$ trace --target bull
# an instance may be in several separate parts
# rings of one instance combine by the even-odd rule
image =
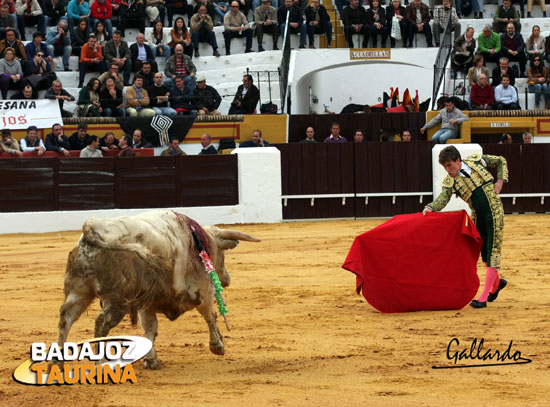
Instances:
[[[240,241],[257,242],[261,240],[244,233],[208,226],[203,228],[189,218],[173,211],[160,210],[147,212],[137,216],[112,219],[91,218],[84,223],[81,237],[77,245],[69,254],[65,273],[64,286],[65,301],[60,310],[59,333],[58,345],[62,346],[66,341],[72,325],[96,298],[100,298],[101,310],[95,320],[95,337],[105,337],[128,313],[134,326],[138,319],[146,337],[153,342],[152,350],[144,357],[145,368],[157,369],[161,366],[156,354],[154,344],[158,326],[156,313],[163,313],[171,322],[185,312],[196,308],[206,321],[209,329],[211,352],[222,356],[225,352],[223,340],[216,323],[216,304],[210,279],[198,254],[196,246],[197,237],[208,253],[223,287],[227,287],[231,281],[224,262],[224,250],[235,248]]]

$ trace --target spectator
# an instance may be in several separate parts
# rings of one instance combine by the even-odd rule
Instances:
[[[393,17],[395,16],[398,20],[403,43],[403,47],[407,47],[408,41],[408,35],[409,31],[408,24],[408,20],[406,16],[406,11],[405,7],[401,6],[400,0],[392,0],[391,4],[386,7],[386,19],[387,29],[391,32]],[[390,36],[390,42],[391,48],[394,48],[396,44],[394,38]]]
[[[3,152],[21,157],[22,157],[24,152],[20,151],[19,145],[16,139],[12,138],[10,129],[3,129],[1,134],[3,139],[0,142],[0,153]]]
[[[532,18],[531,13],[533,5],[533,0],[527,0],[527,5],[528,3],[527,10],[527,16],[528,18]],[[537,0],[537,2],[540,6],[543,13],[543,17],[546,18],[547,16],[546,12],[545,1],[543,0]]]
[[[179,140],[176,138],[171,138],[170,141],[170,147],[165,150],[161,152],[160,156],[183,156],[187,154],[181,150],[179,146]]]
[[[180,14],[184,15],[187,14],[189,20],[193,13],[193,9],[192,5],[188,4],[187,0],[166,0],[166,5],[168,17],[168,26],[171,27],[173,23],[173,18],[175,14]]]
[[[170,104],[173,109],[175,109],[178,115],[190,115],[196,118],[197,112],[193,103],[194,99],[193,94],[193,90],[187,88],[184,83],[184,78],[178,75],[175,80],[175,86],[172,87],[170,91]]]
[[[354,143],[363,143],[364,139],[364,136],[362,130],[358,129],[355,131],[354,138]]]
[[[522,139],[524,144],[532,144],[533,142],[533,137],[531,133],[527,131],[526,131],[522,133]]]
[[[239,7],[240,13],[241,11],[244,16],[247,16],[249,11],[250,11],[252,4],[252,0],[237,0]]]
[[[53,58],[49,53],[46,44],[43,43],[43,34],[39,32],[35,32],[33,35],[33,41],[26,44],[25,49],[27,57],[29,60],[33,59],[36,54],[40,51],[44,54],[44,58],[52,65],[52,69],[53,71],[55,66],[53,63]]]
[[[157,21],[164,23],[166,13],[166,9],[164,5],[165,1],[163,0],[146,0],[146,6],[145,10],[149,19],[153,24],[153,28]]]
[[[340,135],[340,127],[339,123],[335,122],[333,122],[331,128],[331,134],[327,137],[324,139],[324,143],[341,143],[348,142],[346,138]]]
[[[155,111],[150,108],[150,101],[147,90],[143,86],[144,79],[140,74],[134,76],[134,84],[126,89],[126,108],[127,112],[130,117],[152,117],[155,115]]]
[[[288,32],[291,34],[300,34],[300,43],[299,48],[305,48],[306,44],[307,29],[302,16],[302,12],[298,4],[298,0],[285,0],[285,4],[278,9],[277,18],[279,26],[279,31],[284,37],[285,31],[287,13],[290,13],[288,18],[289,24]]]
[[[5,35],[5,39],[0,41],[0,58],[4,58],[4,53],[7,48],[13,48],[15,52],[15,57],[21,64],[24,75],[25,77],[29,72],[29,63],[26,51],[25,46],[22,41],[18,40],[16,37],[16,33],[15,29],[11,28],[6,30]]]
[[[117,27],[119,31],[121,31],[123,38],[125,35],[125,28],[131,24],[136,26],[142,35],[145,31],[145,13],[144,0],[128,0],[127,2],[125,1],[120,2],[119,7],[119,17]]]
[[[112,39],[112,35],[105,31],[105,26],[103,22],[102,21],[98,21],[95,25],[95,27],[93,33],[96,37],[99,45],[101,45],[103,48],[106,43]]]
[[[224,29],[223,33],[226,51],[226,55],[230,55],[231,40],[234,38],[246,38],[246,46],[245,53],[253,52],[252,49],[252,40],[253,34],[248,21],[245,15],[239,11],[239,3],[236,1],[231,1],[231,11],[224,16]],[[304,34],[304,45],[305,43],[305,32]]]
[[[314,34],[326,34],[327,40],[327,48],[331,48],[332,34],[333,27],[326,9],[323,5],[320,5],[320,0],[312,0],[311,5],[305,9],[307,31],[309,43],[309,48],[314,48]],[[383,46],[385,46],[385,39],[390,31],[385,26],[385,20],[380,23],[384,26],[381,28],[383,35]],[[384,32],[387,35],[384,37]],[[275,45],[276,41],[274,41]]]
[[[401,137],[403,143],[404,142],[408,142],[412,141],[412,136],[409,130],[404,130]]]
[[[177,44],[174,50],[174,55],[170,57],[165,67],[165,77],[166,75],[165,84],[169,87],[174,87],[174,80],[176,76],[182,76],[184,79],[186,88],[187,88],[193,91],[196,86],[196,68],[190,57],[184,54],[184,50],[182,44]]]
[[[445,108],[440,111],[440,113],[419,130],[423,135],[426,130],[434,126],[438,123],[441,123],[441,129],[436,132],[432,137],[432,142],[436,143],[445,144],[450,139],[457,138],[459,132],[460,124],[469,120],[459,109],[455,107],[453,99],[447,98],[445,101]]]
[[[482,55],[485,62],[497,62],[501,56],[501,43],[499,35],[495,32],[492,31],[491,25],[487,24],[483,29],[483,33],[478,36],[478,53]]]
[[[64,154],[66,157],[70,155],[69,151],[71,147],[68,138],[64,134],[63,127],[57,123],[52,126],[52,132],[47,135],[45,145],[47,151],[53,151]]]
[[[122,39],[122,33],[118,30],[113,33],[113,39],[105,44],[104,51],[104,58],[108,66],[112,66],[114,64],[118,66],[117,72],[121,70],[123,71],[123,82],[124,86],[129,86],[130,74],[132,71],[132,57],[127,42]]]
[[[499,143],[497,144],[511,144],[513,143],[512,136],[509,134],[505,133],[504,135],[503,133],[499,140]]]
[[[505,33],[509,23],[513,23],[516,28],[516,31],[521,32],[520,16],[519,12],[511,4],[511,0],[503,0],[502,5],[498,6],[493,19],[493,31],[497,33]]]
[[[42,5],[43,12],[46,26],[56,26],[59,21],[60,17],[66,17],[66,4],[65,0],[43,0]]]
[[[258,88],[253,84],[253,79],[251,75],[243,75],[243,84],[239,86],[230,107],[228,114],[254,114],[256,107],[260,97]]]
[[[79,26],[82,21],[86,21],[86,27],[88,34],[91,29],[89,15],[90,17],[90,10],[89,3],[85,0],[69,0],[67,7],[67,15],[69,30],[72,33],[75,27]]]
[[[47,90],[44,96],[45,99],[57,99],[60,107],[62,117],[73,117],[72,113],[69,112],[63,109],[64,101],[75,101],[74,96],[70,95],[66,90],[62,88],[62,83],[58,80],[54,80],[51,87]]]
[[[11,29],[15,29],[17,26],[17,22],[15,17],[9,13],[9,7],[7,4],[3,4],[0,8],[0,41],[5,39],[6,30]]]
[[[115,150],[119,149],[119,141],[112,132],[107,132],[104,136],[104,137],[99,140],[99,145],[101,150],[105,152],[107,152],[110,150]]]
[[[42,33],[46,33],[46,26],[43,12],[38,0],[16,0],[15,6],[17,17],[17,25],[20,32],[20,37],[22,41],[26,41],[25,32],[25,27],[31,27],[36,26],[38,31]]]
[[[382,40],[382,47],[385,48],[386,46],[386,41],[390,31],[386,25],[386,20],[385,9],[380,6],[380,0],[371,0],[371,5],[367,13],[367,25],[370,26],[372,42],[374,48],[377,48],[377,38],[380,33]]]
[[[451,6],[451,0],[443,0],[443,6],[434,9],[433,34],[435,41],[436,47],[440,47],[440,34],[445,31],[448,19],[451,18],[451,31],[454,31],[454,40],[456,41],[460,35],[461,31],[461,26],[458,20],[457,14],[455,8]]]
[[[93,135],[89,138],[89,143],[87,147],[82,150],[81,149],[80,157],[83,158],[103,158],[103,155],[99,147],[100,142],[97,136]]]
[[[518,97],[516,89],[510,85],[510,79],[509,75],[505,74],[501,78],[501,83],[494,89],[496,109],[499,110],[519,110]]]
[[[84,45],[87,44],[90,35],[89,28],[87,20],[81,20],[71,31],[71,42],[73,53],[74,55],[79,56],[81,55],[81,50]]]
[[[102,47],[97,44],[97,38],[92,33],[89,37],[88,43],[83,46],[81,51],[79,67],[79,83],[78,87],[82,88],[84,79],[87,72],[91,71],[95,72],[96,70],[100,75],[107,70],[102,53]]]
[[[171,49],[168,44],[169,42],[168,38],[168,34],[164,32],[164,27],[162,21],[158,20],[159,21],[155,21],[152,29],[149,33],[148,41],[150,45],[152,53],[156,57],[165,57],[165,63],[167,63],[171,55]]]
[[[201,6],[204,5],[206,8],[206,12],[211,18],[213,22],[216,17],[217,13],[216,11],[216,7],[217,3],[214,3],[213,0],[197,0],[195,6],[191,15],[194,15],[198,13]],[[224,12],[222,16],[221,14],[221,20],[222,18],[222,21],[225,14]],[[189,19],[189,27],[191,24],[191,19]],[[228,10],[227,6],[226,8],[226,12]],[[228,3],[223,3],[226,4]]]
[[[29,75],[23,78],[23,83],[31,85],[35,93],[41,90],[49,89],[57,78],[55,72],[52,71],[50,64],[45,57],[45,54],[41,51],[39,51],[30,62],[29,67]]]
[[[29,126],[27,129],[27,135],[21,141],[21,150],[24,152],[36,152],[38,156],[42,156],[46,150],[45,146],[41,139],[37,135],[37,126]]]
[[[9,89],[14,89],[19,90],[21,86],[21,80],[23,76],[23,73],[20,62],[15,57],[15,50],[12,48],[7,48],[4,52],[4,58],[0,59],[0,86],[2,97],[2,99],[7,99],[7,94]]]
[[[10,99],[13,100],[30,100],[37,99],[38,96],[37,93],[30,84],[28,84],[24,86],[22,90],[13,94]]]
[[[428,6],[421,2],[423,0],[413,0],[415,1],[407,6],[407,17],[409,24],[409,31],[408,35],[409,43],[409,47],[412,48],[416,32],[417,33],[423,32],[425,34],[428,47],[433,47],[432,38],[432,34],[429,22],[431,18],[429,11]]]
[[[353,40],[352,36],[355,34],[363,35],[362,47],[367,49],[370,33],[370,28],[367,23],[367,14],[364,8],[359,5],[359,0],[350,0],[350,5],[343,10],[342,18],[344,27],[344,32],[349,48],[354,48]]]
[[[81,89],[77,103],[77,112],[79,117],[100,117],[102,113],[102,108],[100,102],[100,98],[99,91],[100,93],[101,84],[98,78],[91,78],[88,82],[86,86]]]
[[[207,9],[205,5],[201,5],[198,10],[198,11],[191,19],[190,24],[190,28],[194,51],[194,55],[196,58],[200,57],[199,48],[199,42],[207,42],[213,47],[213,56],[219,57],[220,55],[214,31],[213,32],[214,24],[212,18],[207,13]]]
[[[199,151],[199,155],[216,155],[217,151],[211,141],[211,136],[206,133],[201,136],[201,144],[202,148],[200,152]]]
[[[163,84],[163,77],[162,73],[158,72],[154,74],[154,83],[148,88],[148,92],[150,101],[150,107],[154,110],[157,115],[176,116],[177,114],[176,110],[175,110],[168,105],[169,102],[170,90],[167,86]]]
[[[72,134],[69,138],[70,150],[82,150],[88,146],[90,142],[90,138],[91,136],[87,133],[88,129],[88,125],[85,123],[79,123],[77,131]]]
[[[119,148],[122,150],[118,153],[118,157],[135,157],[136,155],[135,151],[131,148],[132,141],[132,137],[128,134],[124,134],[119,143]]]
[[[306,138],[299,141],[299,143],[317,143],[317,141],[315,139],[315,130],[312,128],[314,127],[308,127],[306,130]]]
[[[141,69],[136,73],[143,77],[143,87],[147,89],[148,88],[154,83],[154,76],[155,72],[152,71],[151,63],[148,61],[144,61],[141,66]]]
[[[215,24],[218,25],[222,24],[226,13],[231,10],[230,9],[230,4],[224,1],[218,1],[210,3],[214,6],[214,10],[217,15],[221,18],[221,23],[219,22]],[[214,22],[216,16],[212,16],[209,12],[208,8],[207,6],[207,11],[211,17]]]
[[[112,78],[107,78],[105,82],[105,88],[100,91],[100,103],[103,110],[103,116],[108,117],[126,117],[126,110],[124,102],[123,97],[122,89],[116,87],[115,82]],[[112,65],[116,66],[115,64]]]
[[[71,41],[67,23],[65,19],[61,19],[57,24],[58,25],[48,29],[46,43],[50,56],[62,56],[64,71],[68,72],[71,71],[69,67],[69,61],[72,51]]]
[[[544,59],[545,49],[545,40],[540,34],[540,28],[538,25],[534,25],[532,29],[532,34],[528,37],[526,45],[526,52],[529,60],[531,60],[534,55],[540,56]]]
[[[94,28],[95,28],[98,22],[102,22],[104,25],[110,38],[112,38],[113,34],[112,25],[111,19],[113,10],[110,0],[95,0],[92,4],[90,8],[90,15],[92,19],[92,23]]]
[[[512,69],[509,67],[508,58],[502,57],[499,61],[499,66],[494,68],[492,72],[492,86],[495,87],[499,85],[501,81],[501,76],[505,74],[509,76],[510,81],[510,85],[515,86],[515,75]]]
[[[452,62],[452,68],[454,72],[460,72],[465,75],[473,64],[476,46],[476,41],[474,37],[474,27],[468,27],[465,32],[465,33],[455,40],[451,58]]]
[[[173,51],[176,45],[180,45],[184,48],[184,53],[190,57],[194,56],[193,55],[193,47],[191,37],[188,30],[182,17],[177,17],[175,21],[174,26],[171,31],[171,40],[168,45]]]
[[[478,81],[472,85],[470,97],[470,101],[471,109],[476,110],[488,110],[492,109],[495,101],[493,87],[488,84],[488,79],[486,73],[481,73],[478,77]]]
[[[213,87],[206,84],[206,78],[203,76],[199,76],[197,79],[197,86],[194,91],[194,104],[197,110],[199,115],[221,115],[221,113],[217,110],[221,102],[221,98],[218,92]]]
[[[132,69],[134,73],[139,71],[143,62],[147,61],[151,63],[151,65],[153,72],[157,72],[158,70],[157,64],[155,58],[149,45],[145,44],[145,36],[142,32],[136,36],[136,42],[130,46],[131,57],[132,61]]]
[[[528,80],[528,88],[530,93],[535,93],[535,107],[537,110],[540,109],[540,104],[541,94],[544,95],[545,105],[543,106],[547,106],[549,101],[549,90],[547,82],[548,74],[543,62],[541,56],[534,56],[531,62],[527,72]]]
[[[269,142],[265,140],[263,140],[262,135],[262,131],[258,129],[257,129],[253,131],[252,140],[248,140],[244,142],[239,145],[240,148],[253,147],[269,147]]]
[[[133,133],[133,139],[132,148],[136,149],[149,148],[153,148],[153,145],[143,140],[143,137],[142,130],[138,128],[136,128]]]
[[[514,23],[508,23],[507,30],[506,34],[501,34],[501,46],[502,54],[507,57],[511,61],[515,61],[519,62],[520,68],[520,73],[521,77],[525,77],[526,60],[525,45],[522,35],[515,32]]]
[[[278,50],[277,41],[278,43],[279,29],[277,8],[271,6],[270,0],[262,0],[261,7],[256,7],[254,13],[254,31],[257,38],[258,46],[258,52],[262,52],[265,50],[263,46],[263,34],[267,33],[272,35],[273,45],[273,50]]]
[[[101,84],[101,88],[104,89],[106,81],[110,78],[113,79],[116,88],[122,90],[124,86],[123,76],[119,72],[119,65],[115,63],[111,63],[109,67],[108,71],[105,72],[98,77]]]

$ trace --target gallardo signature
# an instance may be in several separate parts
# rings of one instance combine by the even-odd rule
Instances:
[[[509,344],[505,351],[493,350],[490,348],[483,350],[484,341],[484,337],[478,342],[477,338],[474,338],[469,349],[465,348],[461,350],[457,347],[461,344],[458,338],[452,338],[447,347],[446,356],[449,361],[453,361],[454,365],[442,366],[432,366],[432,369],[466,368],[477,367],[497,366],[517,364],[523,364],[532,363],[531,359],[523,358],[519,349],[512,353],[513,340],[510,340]],[[463,360],[482,361],[487,363],[460,365],[456,363]],[[490,363],[494,361],[498,363]]]

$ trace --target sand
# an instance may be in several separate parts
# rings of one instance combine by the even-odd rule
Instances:
[[[506,217],[502,275],[510,284],[487,309],[389,314],[380,314],[355,292],[355,276],[340,268],[355,236],[380,224],[381,220],[306,222],[269,225],[240,225],[231,227],[262,238],[262,243],[244,242],[226,255],[226,265],[232,277],[231,286],[225,291],[233,329],[228,333],[222,319],[217,320],[226,345],[225,357],[209,353],[207,325],[195,309],[172,322],[160,315],[156,348],[163,365],[162,370],[145,370],[140,361],[134,364],[138,382],[113,385],[27,386],[16,383],[12,378],[13,370],[28,357],[31,342],[52,342],[57,340],[58,311],[63,299],[63,275],[67,254],[79,239],[79,232],[0,236],[0,285],[3,289],[0,310],[0,405],[5,406],[294,406],[435,406],[547,406],[550,389],[550,337],[549,333],[550,263],[550,215],[511,215]],[[432,365],[450,365],[446,357],[447,344],[455,337],[460,341],[459,349],[469,348],[474,338],[484,338],[486,349],[505,351],[512,340],[512,352],[518,351],[533,363],[491,367],[433,370]],[[77,341],[92,338],[95,317],[99,309],[97,300],[73,326],[68,340]],[[110,335],[141,335],[142,331],[125,318]],[[484,280],[484,268],[479,263],[480,280]]]

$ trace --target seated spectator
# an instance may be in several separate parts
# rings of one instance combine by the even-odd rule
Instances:
[[[331,134],[327,137],[324,139],[324,143],[341,143],[348,142],[346,138],[340,135],[340,127],[339,123],[335,122],[333,122],[331,128]]]
[[[66,4],[65,0],[44,0],[42,3],[42,7],[45,20],[46,26],[56,26],[59,21],[60,17],[66,17]]]
[[[261,4],[261,0],[253,0],[252,3],[252,7],[253,13]],[[270,1],[271,5],[272,6],[277,10],[278,10],[279,4],[278,0],[272,0],[274,1]],[[304,1],[305,0],[302,0],[302,4]]]
[[[92,20],[92,26],[95,30],[96,25],[100,22],[104,25],[110,38],[112,38],[113,32],[111,19],[113,10],[110,0],[95,0],[90,7],[90,16]]]
[[[380,6],[380,0],[372,0],[370,8],[367,11],[367,24],[370,28],[371,31],[370,35],[372,39],[373,48],[377,48],[377,40],[379,33],[382,38],[382,47],[385,48],[387,38],[390,32],[386,24],[386,20],[385,9]]]
[[[115,63],[111,63],[109,67],[108,71],[105,72],[98,77],[101,84],[101,89],[104,89],[106,81],[110,78],[113,79],[116,88],[122,90],[124,86],[123,76],[119,72],[119,65]]]
[[[208,15],[206,6],[202,5],[198,8],[198,12],[191,18],[190,25],[191,36],[194,50],[194,55],[196,58],[200,57],[199,48],[199,42],[208,42],[213,49],[213,56],[219,57],[220,55],[215,34],[213,30],[214,26],[212,18]]]
[[[24,152],[36,152],[38,156],[42,156],[46,150],[44,144],[37,134],[37,126],[29,126],[27,129],[27,135],[20,140],[21,146],[21,150]]]
[[[100,75],[107,70],[102,53],[102,47],[97,44],[97,38],[92,33],[89,37],[88,43],[83,46],[81,51],[79,67],[79,83],[78,87],[82,88],[84,79],[87,72],[99,72]]]
[[[508,58],[502,57],[499,61],[499,66],[494,68],[492,72],[492,86],[494,87],[498,86],[501,82],[501,76],[505,74],[508,75],[510,81],[510,85],[513,86],[515,85],[515,75],[513,69],[509,68]]]
[[[143,85],[146,89],[151,86],[154,82],[154,77],[155,73],[152,69],[151,64],[149,61],[144,61],[141,66],[141,69],[136,73],[143,77]]]
[[[173,18],[175,14],[180,14],[184,15],[187,14],[189,20],[193,13],[193,7],[190,3],[189,5],[187,0],[166,0],[166,5],[168,17],[168,26],[171,27],[173,23]],[[191,1],[188,2],[191,3]]]
[[[367,23],[367,14],[364,8],[359,5],[359,0],[350,0],[350,6],[343,8],[343,14],[341,14],[344,27],[344,32],[349,48],[354,48],[354,45],[352,36],[355,34],[363,35],[362,47],[367,49],[370,33],[370,28]],[[285,0],[285,2],[289,0]]]
[[[171,31],[171,40],[168,45],[173,51],[177,44],[183,46],[184,53],[190,57],[194,56],[193,55],[193,46],[192,42],[191,37],[188,30],[182,17],[177,17],[175,21],[174,26]]]
[[[143,86],[144,79],[140,74],[134,76],[134,84],[126,89],[126,108],[127,112],[130,117],[152,117],[155,115],[155,111],[150,108],[149,109],[150,101],[147,90]]]
[[[474,27],[468,27],[463,35],[462,35],[455,40],[451,58],[453,72],[460,72],[465,75],[473,64],[476,46],[476,41],[474,37]]]
[[[169,87],[173,87],[175,76],[181,76],[184,78],[186,88],[187,88],[193,91],[196,86],[196,68],[190,57],[184,54],[183,47],[181,44],[177,44],[174,50],[174,55],[170,57],[165,66],[165,77],[166,75],[165,84]]]
[[[98,41],[98,44],[102,46],[103,47],[106,43],[112,39],[112,35],[110,34],[106,31],[104,23],[102,21],[98,21],[95,25],[95,27],[93,31],[93,33],[96,37]]]
[[[119,141],[112,132],[107,132],[99,141],[99,145],[101,150],[105,152],[107,152],[110,150],[115,150],[119,149]]]
[[[181,150],[179,146],[179,140],[176,138],[171,138],[170,141],[170,145],[167,149],[162,151],[160,155],[161,156],[183,156],[187,154]]]
[[[100,102],[100,97],[99,93],[101,88],[100,82],[98,78],[91,78],[88,82],[86,86],[81,89],[79,93],[79,97],[77,103],[77,113],[79,117],[100,117],[102,113],[102,108]]]
[[[525,73],[527,57],[525,51],[525,45],[522,35],[515,32],[514,24],[509,23],[507,27],[507,31],[505,34],[501,34],[501,51],[503,55],[507,57],[511,61],[515,61],[519,62],[520,68],[520,73],[521,77],[525,77]]]
[[[12,48],[7,48],[4,52],[4,58],[0,59],[0,86],[2,99],[7,99],[7,94],[9,89],[14,89],[19,90],[21,87],[21,81],[23,77],[23,73],[20,62],[15,57],[15,50]]]
[[[201,144],[202,148],[200,152],[199,151],[199,155],[216,155],[217,151],[211,141],[211,136],[206,133],[201,136]]]
[[[176,116],[177,114],[176,110],[175,110],[169,106],[169,102],[170,90],[167,86],[163,84],[163,74],[159,72],[154,74],[154,82],[148,89],[148,93],[150,101],[150,107],[154,110],[157,115]]]
[[[16,37],[16,33],[15,29],[11,28],[5,31],[5,39],[0,41],[0,58],[4,58],[4,53],[7,48],[13,48],[15,52],[15,57],[21,64],[24,76],[26,76],[30,73],[29,70],[29,62],[26,51],[25,46],[22,41],[18,40]]]
[[[166,13],[166,9],[164,5],[165,0],[146,0],[146,6],[145,10],[147,15],[149,19],[152,23],[156,23],[158,21],[164,23]],[[156,24],[153,24],[153,28],[154,26]]]
[[[10,129],[3,129],[1,134],[2,138],[0,142],[0,153],[3,152],[13,155],[17,155],[22,158],[24,152],[20,151],[19,145],[16,139],[12,138]]]
[[[545,18],[547,17],[546,10],[545,1],[543,0],[536,0],[537,2],[540,6],[543,13],[543,17]],[[532,10],[533,4],[533,0],[528,0],[527,3],[528,4],[527,11],[527,18],[532,18],[531,12]]]
[[[431,18],[427,4],[422,3],[422,0],[414,0],[414,2],[409,4],[406,9],[408,22],[409,22],[409,32],[408,36],[409,42],[409,47],[412,48],[415,34],[421,32],[425,34],[428,47],[433,47],[432,38],[432,34],[429,22]]]
[[[435,126],[436,124],[441,123],[441,128],[432,137],[432,142],[442,144],[446,144],[447,140],[457,138],[459,134],[460,124],[469,120],[459,109],[455,107],[453,99],[447,98],[445,101],[445,108],[440,111],[440,113],[419,130],[423,135],[427,129]]]
[[[478,82],[473,84],[471,89],[470,98],[470,108],[474,110],[491,110],[495,101],[493,87],[488,84],[488,79],[486,74],[481,73],[478,78]]]
[[[254,147],[269,147],[269,143],[267,140],[263,140],[261,130],[257,129],[253,131],[252,140],[248,140],[243,142],[244,143],[240,143],[239,148]]]
[[[52,70],[50,63],[45,58],[45,54],[40,50],[31,60],[29,66],[29,75],[23,78],[23,83],[26,85],[31,85],[36,95],[37,95],[38,91],[49,89],[57,78],[56,74]]]
[[[354,143],[363,143],[364,139],[364,136],[362,130],[358,129],[355,131],[354,138]]]
[[[326,8],[322,5],[320,5],[320,0],[312,0],[311,5],[305,9],[307,31],[309,43],[309,48],[314,48],[314,34],[326,34],[327,40],[327,48],[331,48],[332,36],[332,24]],[[381,28],[379,28],[382,33],[383,40],[382,42],[385,47],[385,38],[387,38],[389,31],[385,25],[385,19],[380,21]],[[275,40],[273,44],[277,44]],[[374,43],[375,45],[375,39],[373,39]]]
[[[404,130],[401,136],[402,143],[403,142],[408,142],[412,141],[412,136],[409,130]]]
[[[532,144],[533,142],[533,137],[531,133],[527,131],[526,131],[522,133],[522,139],[524,144]]]
[[[492,28],[494,32],[499,33],[505,33],[508,24],[513,23],[516,28],[516,31],[521,32],[520,16],[519,12],[511,4],[511,0],[503,0],[501,5],[499,5],[494,15]]]
[[[478,53],[482,55],[485,62],[497,62],[501,56],[501,43],[500,36],[495,32],[493,32],[491,27],[488,23],[483,29],[483,33],[478,36]]]
[[[171,49],[168,44],[169,43],[168,34],[164,32],[164,27],[162,21],[158,20],[159,21],[155,21],[152,30],[147,34],[149,35],[147,39],[150,45],[152,53],[156,57],[164,57],[166,64],[171,55]]]
[[[544,58],[545,50],[545,40],[540,34],[540,28],[538,25],[534,25],[532,29],[532,34],[528,38],[526,44],[526,51],[528,59],[531,60],[533,56],[538,55]]]
[[[144,0],[130,0],[126,1],[120,1],[118,10],[119,16],[117,26],[118,30],[122,32],[122,37],[125,37],[125,31],[126,27],[130,27],[129,23],[130,24],[137,27],[140,33],[144,35],[145,29],[145,13]]]
[[[221,115],[221,113],[217,110],[221,102],[221,97],[215,88],[206,84],[206,78],[203,76],[199,76],[197,79],[197,86],[194,91],[194,104],[197,110],[199,115]]]
[[[251,75],[243,75],[243,84],[239,86],[230,107],[228,114],[254,114],[256,107],[260,97],[258,88],[253,84],[253,79]]]
[[[62,88],[62,83],[58,80],[54,80],[51,87],[47,90],[44,96],[45,99],[57,99],[58,101],[62,117],[72,117],[73,114],[63,109],[64,101],[73,101],[75,100],[74,96],[70,95],[66,90]]]
[[[510,79],[509,75],[505,74],[501,76],[501,83],[494,89],[495,97],[495,106],[497,110],[519,110],[520,108],[518,101],[518,97],[516,89],[510,84]]]
[[[32,27],[36,26],[38,31],[42,33],[46,33],[46,24],[42,9],[38,1],[39,0],[16,0],[15,6],[17,17],[17,26],[19,30],[21,40],[26,42],[25,27]]]
[[[133,137],[132,148],[136,149],[149,148],[153,148],[153,145],[144,140],[143,137],[142,130],[138,128],[136,128],[133,133]]]
[[[77,131],[72,134],[69,138],[70,150],[82,150],[88,146],[90,142],[90,138],[91,136],[87,133],[88,129],[88,125],[85,123],[79,123]]]
[[[83,158],[103,158],[103,155],[99,147],[100,142],[97,136],[94,135],[90,136],[90,137],[88,146],[81,150],[80,157]]]
[[[194,117],[198,114],[193,103],[194,99],[193,94],[193,90],[187,88],[184,83],[184,78],[178,75],[175,80],[175,86],[172,87],[170,91],[170,104],[173,109],[175,109],[178,115],[190,115]]]
[[[83,20],[86,22],[86,29],[89,34],[91,30],[91,22],[89,18],[90,14],[90,8],[89,3],[85,0],[69,0],[67,7],[67,15],[69,30],[72,33],[75,27],[79,26]]]
[[[388,31],[391,33],[392,23],[394,15],[398,20],[402,38],[403,43],[403,47],[407,47],[408,41],[408,35],[409,31],[408,24],[408,20],[406,16],[406,11],[405,7],[401,6],[401,0],[392,0],[391,4],[386,7],[386,23]],[[390,37],[390,43],[392,49],[396,46],[395,39],[392,37]]]
[[[224,1],[214,1],[211,3],[214,7],[214,11],[220,18],[222,24],[226,13],[231,10],[230,9],[230,4]],[[209,11],[209,9],[207,6],[207,13],[208,13],[214,22],[216,16],[212,16]],[[219,21],[216,25],[220,25]]]
[[[534,56],[527,71],[528,81],[528,88],[530,93],[535,93],[535,108],[540,109],[541,94],[544,95],[545,105],[543,106],[547,106],[549,101],[549,88],[547,82],[548,75],[547,70],[544,66],[541,56]]]
[[[117,72],[119,71],[123,71],[123,82],[124,86],[129,86],[130,75],[132,71],[132,57],[127,42],[123,40],[121,32],[117,30],[113,34],[113,39],[105,44],[103,51],[104,51],[104,60],[110,68],[113,64],[118,66]]]
[[[52,126],[52,132],[48,134],[47,133],[45,145],[47,151],[53,151],[64,154],[65,156],[69,156],[70,144],[68,138],[64,134],[63,127],[57,123]]]
[[[231,6],[231,11],[224,16],[224,29],[223,33],[226,51],[226,55],[230,55],[231,40],[234,38],[246,38],[246,46],[245,53],[252,52],[252,40],[253,34],[248,21],[245,15],[239,11],[239,3],[236,1],[232,1]],[[304,43],[305,45],[305,38]]]
[[[88,42],[89,36],[90,34],[87,20],[81,20],[71,31],[71,39],[72,51],[75,56],[80,56],[82,47]]]
[[[24,86],[22,90],[13,94],[10,99],[13,100],[30,100],[37,99],[38,95],[30,84],[28,84]]]
[[[273,45],[273,50],[278,50],[277,44],[279,33],[279,27],[277,13],[277,9],[271,6],[270,0],[262,0],[261,7],[256,7],[254,14],[254,30],[258,43],[258,52],[262,52],[265,50],[263,46],[263,34],[267,33],[272,35]]]
[[[9,13],[9,5],[3,3],[0,7],[0,41],[5,39],[6,30],[11,29],[16,29],[17,25],[16,17],[15,17]]]
[[[126,117],[126,110],[123,98],[123,94],[122,89],[116,87],[115,82],[112,78],[107,78],[105,82],[105,88],[100,91],[100,103],[103,110],[103,117]]]
[[[306,138],[299,141],[299,143],[317,143],[317,141],[315,139],[315,130],[312,128],[314,127],[308,127],[306,130]]]
[[[497,144],[512,144],[513,142],[512,136],[510,134],[506,133],[504,135],[503,133],[499,140],[499,143]]]
[[[307,29],[302,16],[302,13],[298,5],[298,1],[289,0],[285,0],[285,3],[278,10],[277,15],[277,19],[279,27],[279,31],[284,37],[285,31],[287,13],[290,13],[288,20],[289,22],[289,27],[288,32],[291,34],[300,34],[300,43],[299,48],[305,48],[306,44]]]
[[[71,71],[69,67],[69,61],[72,51],[71,41],[67,23],[65,19],[61,19],[57,25],[48,29],[46,43],[50,56],[62,56],[63,65],[66,72]]]
[[[132,141],[132,137],[130,135],[126,134],[121,137],[119,144],[119,148],[122,150],[118,153],[118,157],[135,157],[136,155],[135,151],[131,148]]]
[[[433,33],[434,38],[436,47],[440,47],[440,37],[441,33],[445,31],[449,15],[451,19],[451,30],[454,31],[454,40],[456,41],[460,35],[461,31],[461,26],[458,20],[457,14],[455,8],[451,6],[451,0],[443,0],[443,6],[437,7],[434,10]]]
[[[130,50],[132,62],[132,70],[134,73],[139,71],[143,62],[147,61],[151,63],[152,71],[154,72],[158,72],[158,68],[153,54],[151,48],[148,44],[145,44],[145,35],[141,33],[136,36],[136,42],[130,46]]]
[[[33,41],[26,44],[25,47],[26,54],[29,61],[33,59],[36,54],[41,51],[44,55],[44,57],[52,66],[52,70],[55,70],[55,65],[52,57],[49,53],[46,44],[43,43],[43,34],[39,32],[35,32],[33,35]]]

